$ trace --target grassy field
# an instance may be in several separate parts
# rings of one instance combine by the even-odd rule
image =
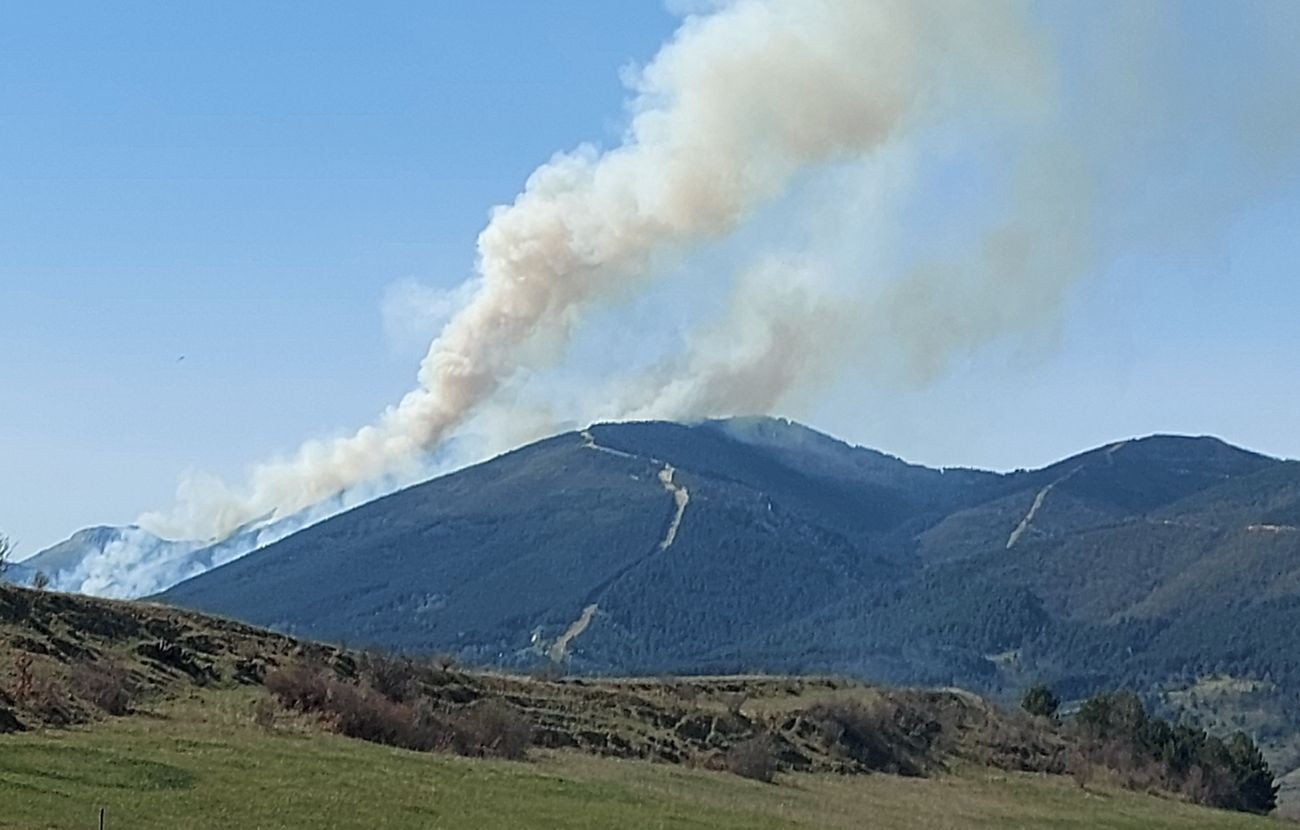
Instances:
[[[746,828],[1246,828],[1276,826],[1266,819],[1209,810],[1116,790],[1080,791],[1069,778],[973,771],[926,780],[888,776],[782,775],[774,785],[757,784],[731,775],[662,764],[606,759],[569,752],[537,753],[529,763],[472,760],[395,750],[305,728],[286,717],[270,732],[253,724],[250,713],[257,690],[207,692],[184,701],[161,704],[155,711],[74,729],[0,736],[0,828],[92,828],[100,806],[106,808],[108,828],[368,828]]]

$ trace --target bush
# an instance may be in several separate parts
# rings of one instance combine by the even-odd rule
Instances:
[[[346,736],[381,744],[419,751],[429,751],[445,747],[450,739],[446,725],[437,721],[431,715],[409,704],[395,702],[373,690],[335,680],[331,685],[327,707],[328,719],[337,731]]]
[[[332,680],[322,668],[303,665],[293,665],[272,670],[265,675],[262,683],[277,698],[284,707],[306,713],[323,711],[329,698],[330,687]]]
[[[433,656],[433,662],[442,672],[446,673],[452,671],[457,665],[458,661],[456,655],[449,652],[441,652]]]
[[[59,684],[51,678],[44,664],[36,664],[30,654],[22,653],[15,660],[16,681],[13,696],[16,702],[44,723],[59,726],[71,724],[77,719],[74,708]]]
[[[1226,742],[1200,729],[1184,725],[1174,726],[1161,719],[1148,715],[1139,698],[1131,692],[1100,693],[1084,703],[1074,720],[1074,727],[1090,760],[1114,772],[1122,783],[1134,789],[1159,788],[1179,793],[1192,801],[1209,806],[1263,814],[1270,812],[1276,805],[1277,788],[1270,769],[1254,741],[1239,731]]]
[[[407,682],[404,666],[414,666],[407,661],[372,660],[362,673],[392,682],[388,691],[400,691],[409,699],[397,700],[375,688],[339,679],[324,669],[299,665],[275,670],[266,675],[265,686],[287,708],[316,713],[336,732],[362,740],[421,751],[452,749],[464,755],[518,759],[525,757],[532,735],[531,725],[523,714],[502,699],[482,700],[454,716],[438,716],[427,699],[409,691],[419,683]]]
[[[391,656],[382,652],[369,651],[362,653],[359,663],[360,674],[369,685],[384,696],[396,702],[405,702],[417,698],[420,692],[419,681],[419,670],[415,663],[408,658]]]
[[[264,684],[286,708],[318,713],[336,731],[349,737],[407,749],[426,751],[445,747],[451,743],[451,735],[447,725],[438,721],[426,707],[392,700],[376,690],[338,679],[323,669],[300,665],[276,670],[267,674]]]
[[[462,754],[476,756],[490,756],[517,760],[525,757],[532,738],[531,722],[517,709],[502,699],[486,699],[478,702],[466,709],[454,723],[456,735],[456,748]]]
[[[1030,687],[1024,694],[1021,704],[1023,710],[1032,715],[1049,718],[1054,717],[1059,709],[1060,701],[1047,685],[1041,683]]]
[[[272,697],[260,697],[252,706],[252,719],[255,724],[267,732],[274,729],[277,716],[277,705]]]
[[[924,773],[923,756],[929,749],[936,731],[931,724],[918,721],[905,715],[893,701],[878,698],[869,703],[856,700],[843,700],[820,704],[809,709],[807,715],[819,725],[828,740],[866,768],[903,775],[918,776]]]
[[[745,778],[766,783],[772,782],[778,767],[774,741],[769,735],[761,734],[736,744],[727,751],[724,760],[725,768],[732,773]]]
[[[123,716],[130,712],[133,694],[128,672],[120,665],[101,662],[82,662],[72,668],[70,678],[70,685],[73,695],[78,699],[86,702],[108,715]]]

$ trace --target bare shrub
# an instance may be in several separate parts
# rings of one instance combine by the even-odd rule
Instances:
[[[54,725],[67,725],[77,720],[76,711],[62,689],[62,684],[52,678],[44,665],[35,663],[30,654],[22,653],[15,660],[16,683],[13,695],[16,702],[43,722]]]
[[[1076,747],[1069,752],[1066,758],[1066,769],[1078,787],[1085,791],[1092,778],[1093,764],[1085,752]]]
[[[924,774],[924,758],[937,732],[937,724],[923,722],[917,717],[909,717],[893,700],[877,699],[872,701],[840,700],[819,704],[808,710],[807,714],[821,729],[828,742],[867,768],[903,775],[918,776]]]
[[[727,751],[724,757],[725,768],[732,773],[745,778],[766,783],[772,782],[778,767],[774,740],[768,734],[761,734],[735,744]]]
[[[392,656],[379,651],[368,651],[361,654],[359,666],[361,676],[375,691],[396,702],[405,702],[417,698],[420,692],[419,679],[419,668],[410,658]]]
[[[442,672],[451,672],[457,665],[457,656],[449,652],[437,653],[431,660]]]
[[[108,662],[80,662],[72,668],[69,680],[73,695],[109,715],[122,716],[130,713],[133,694],[129,673],[121,665]]]
[[[303,712],[316,712],[324,710],[329,694],[331,679],[322,668],[298,664],[272,670],[265,675],[263,684],[280,702],[284,707]]]
[[[429,751],[440,747],[445,743],[446,729],[442,725],[423,719],[412,705],[396,702],[375,691],[343,682],[336,681],[331,684],[328,710],[330,721],[341,734],[367,741],[414,750]]]
[[[252,720],[257,726],[266,731],[272,731],[275,726],[278,713],[275,701],[272,697],[262,696],[252,705]]]
[[[498,757],[510,759],[523,759],[531,743],[532,731],[531,723],[518,709],[507,702],[499,699],[486,699],[466,708],[454,722],[457,750],[464,755]]]
[[[424,751],[448,747],[452,741],[451,730],[421,702],[395,701],[376,690],[336,678],[324,669],[298,665],[269,672],[264,683],[285,707],[301,711],[318,713],[332,729],[349,737],[402,748]]]

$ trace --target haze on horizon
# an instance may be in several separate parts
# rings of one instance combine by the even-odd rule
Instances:
[[[558,11],[504,1],[434,9],[411,3],[309,16],[300,9],[180,9],[160,4],[110,11],[88,3],[61,12],[15,8],[0,47],[0,283],[5,312],[0,418],[0,525],[28,555],[90,523],[122,523],[172,504],[178,474],[188,470],[240,482],[250,465],[291,454],[304,438],[348,435],[405,394],[428,343],[467,297],[459,287],[475,268],[475,240],[492,205],[510,203],[535,167],[586,142],[617,148],[628,122],[626,79],[651,60],[682,19],[656,2],[613,4],[582,0]],[[731,233],[641,263],[658,281],[599,303],[525,372],[467,422],[462,439],[472,455],[609,414],[607,399],[632,374],[709,376],[699,362],[754,334],[772,336],[769,314],[802,307],[806,331],[855,343],[828,362],[796,364],[794,381],[740,402],[931,466],[1030,467],[1119,438],[1158,432],[1209,434],[1271,455],[1297,457],[1300,281],[1296,280],[1300,194],[1300,5],[1263,1],[1243,4],[1009,4],[997,9],[1022,30],[1005,36],[1027,48],[980,74],[991,108],[943,101],[939,117],[862,156],[808,169]],[[964,304],[901,296],[888,276],[980,257],[991,230],[1021,207],[1061,260],[1061,273]],[[1017,191],[1019,153],[1075,163],[1081,176],[1033,175],[1053,192]],[[729,414],[702,403],[657,395],[645,409],[624,405],[619,414]],[[972,270],[970,286],[1003,288],[997,263]],[[824,298],[848,298],[852,318],[840,321]],[[755,4],[691,3],[697,11]],[[1037,205],[1070,206],[1063,220]]]

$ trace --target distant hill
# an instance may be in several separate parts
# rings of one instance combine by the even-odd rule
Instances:
[[[90,527],[74,533],[71,537],[10,566],[4,574],[4,581],[20,585],[30,585],[37,573],[44,574],[53,589],[112,598],[136,598],[156,593],[242,556],[342,510],[358,494],[340,493],[299,513],[280,518],[265,517],[251,522],[219,540],[168,540],[136,525]]]

